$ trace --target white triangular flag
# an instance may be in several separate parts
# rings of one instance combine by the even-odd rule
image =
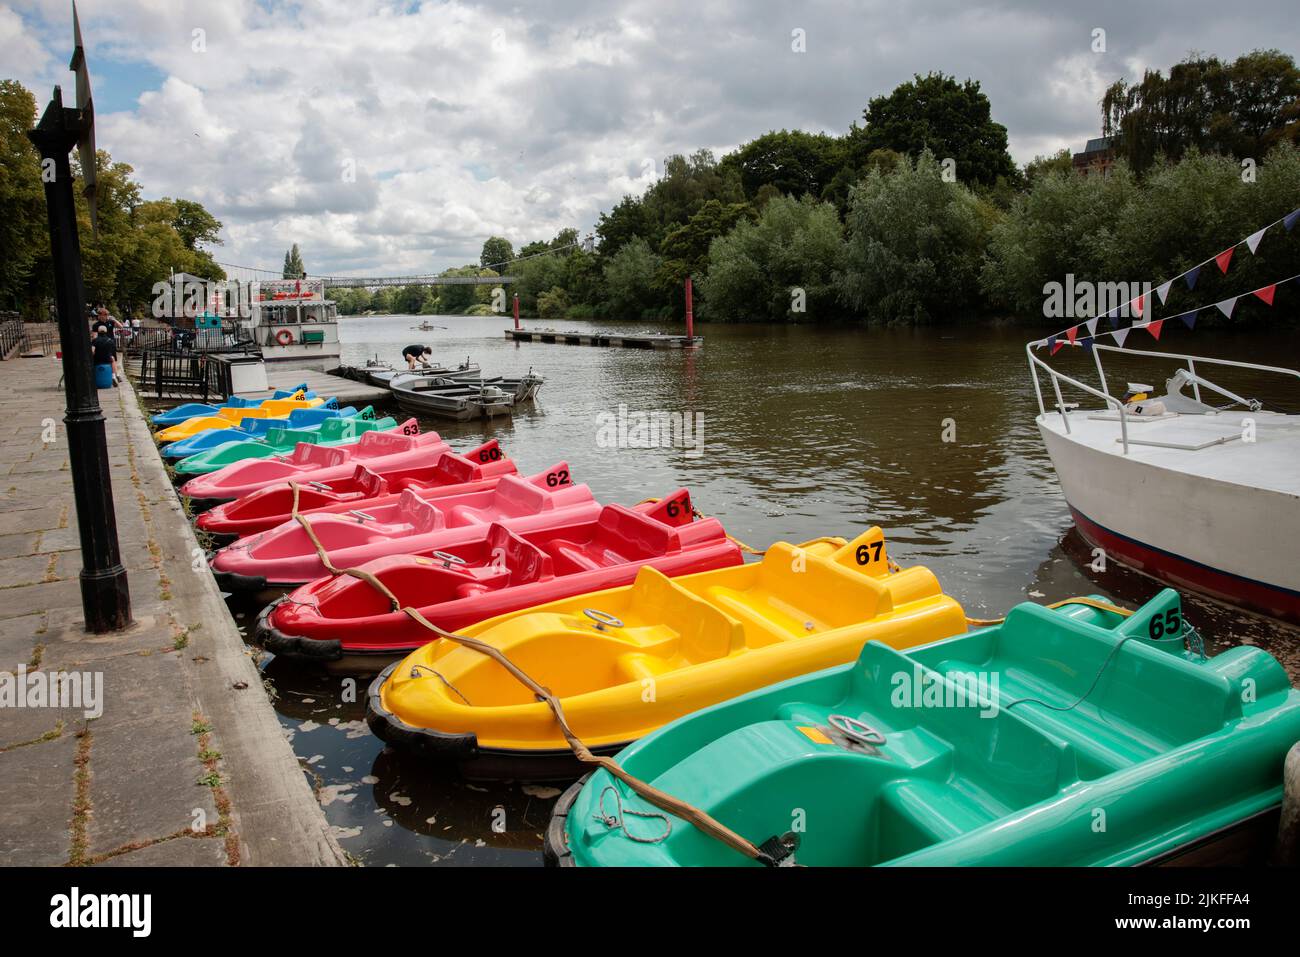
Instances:
[[[1265,227],[1246,238],[1246,242],[1251,253],[1254,254],[1262,238],[1268,227]]]
[[[1125,340],[1130,330],[1126,328],[1116,330],[1111,333],[1119,347],[1123,348]]]
[[[1172,285],[1172,280],[1171,280],[1158,287],[1156,291],[1162,304],[1166,303],[1167,296]]]
[[[1217,308],[1227,317],[1231,317],[1238,297],[1232,297],[1232,298],[1216,303]]]
[[[1095,336],[1097,325],[1100,317],[1095,317],[1085,322],[1090,336]]]

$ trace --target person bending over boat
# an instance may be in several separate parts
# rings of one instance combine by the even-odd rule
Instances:
[[[432,348],[426,345],[410,345],[403,349],[402,354],[406,361],[408,366],[408,370],[415,370],[417,367],[417,361],[421,364],[426,367],[431,365],[429,358],[432,354]]]

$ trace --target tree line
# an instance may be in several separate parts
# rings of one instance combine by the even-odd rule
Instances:
[[[89,211],[80,188],[75,189],[86,295],[90,300],[107,304],[116,315],[124,317],[141,313],[153,298],[153,283],[166,279],[172,269],[212,280],[226,277],[205,247],[219,244],[222,224],[198,202],[180,198],[144,200],[130,164],[115,162],[105,150],[97,153],[97,234],[92,237]],[[53,275],[40,156],[25,134],[36,122],[37,104],[33,94],[17,81],[3,79],[0,83],[0,225],[0,309],[12,309],[30,317],[46,317],[44,304],[53,294]],[[74,154],[74,176],[81,173]]]
[[[1072,273],[1076,281],[1161,281],[1300,206],[1300,72],[1291,56],[1267,50],[1224,61],[1190,56],[1168,72],[1148,71],[1139,83],[1116,82],[1103,97],[1101,123],[1116,156],[1106,175],[1076,172],[1069,149],[1018,168],[1007,152],[1006,128],[993,121],[990,103],[977,82],[931,72],[869,101],[860,123],[843,134],[770,131],[717,160],[709,150],[667,157],[661,176],[640,196],[624,196],[597,223],[595,250],[572,244],[577,231],[567,229],[549,241],[525,245],[517,257],[531,256],[507,266],[524,313],[546,318],[680,319],[684,312],[683,279],[694,278],[696,315],[713,321],[948,323],[987,315],[1042,320],[1045,285]],[[1300,271],[1300,242],[1268,243],[1226,277],[1208,276],[1196,292],[1227,295]],[[508,241],[494,236],[485,243],[479,266],[516,258]],[[1249,322],[1265,314],[1251,306],[1236,313],[1232,322]],[[404,290],[391,294],[393,305],[418,295]],[[486,312],[487,288],[471,307]],[[425,292],[425,311],[443,308]]]

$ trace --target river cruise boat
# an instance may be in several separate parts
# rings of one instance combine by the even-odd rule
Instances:
[[[242,329],[258,346],[265,362],[275,364],[281,368],[313,368],[322,370],[338,365],[340,351],[336,302],[327,299],[324,281],[311,279],[263,280],[252,285],[251,317],[241,320]]]
[[[1300,371],[1245,362],[1091,344],[1099,383],[1094,387],[1062,373],[1034,352],[1042,340],[1026,347],[1039,409],[1036,421],[1076,526],[1084,538],[1111,559],[1178,587],[1190,588],[1225,602],[1300,623],[1300,466],[1300,415],[1269,409],[1256,399],[1244,397],[1241,382],[1264,384],[1264,376],[1294,388]],[[1174,368],[1172,376],[1153,372],[1161,387],[1130,381],[1121,395],[1107,379],[1101,355],[1118,351],[1154,370]],[[1233,385],[1237,392],[1198,374],[1198,367]],[[1066,402],[1062,389],[1084,393],[1083,403]],[[1044,377],[1050,394],[1044,401]]]

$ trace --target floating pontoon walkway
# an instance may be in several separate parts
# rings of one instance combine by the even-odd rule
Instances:
[[[703,336],[689,337],[681,335],[645,334],[632,335],[568,332],[562,332],[554,330],[505,329],[505,337],[518,342],[533,342],[648,349],[674,349],[697,348],[703,346]]]
[[[269,390],[264,393],[240,393],[250,398],[269,397],[274,389],[290,389],[306,381],[310,390],[323,397],[336,396],[340,405],[364,405],[394,401],[390,390],[321,371],[298,369],[280,369],[268,366],[266,371]]]

